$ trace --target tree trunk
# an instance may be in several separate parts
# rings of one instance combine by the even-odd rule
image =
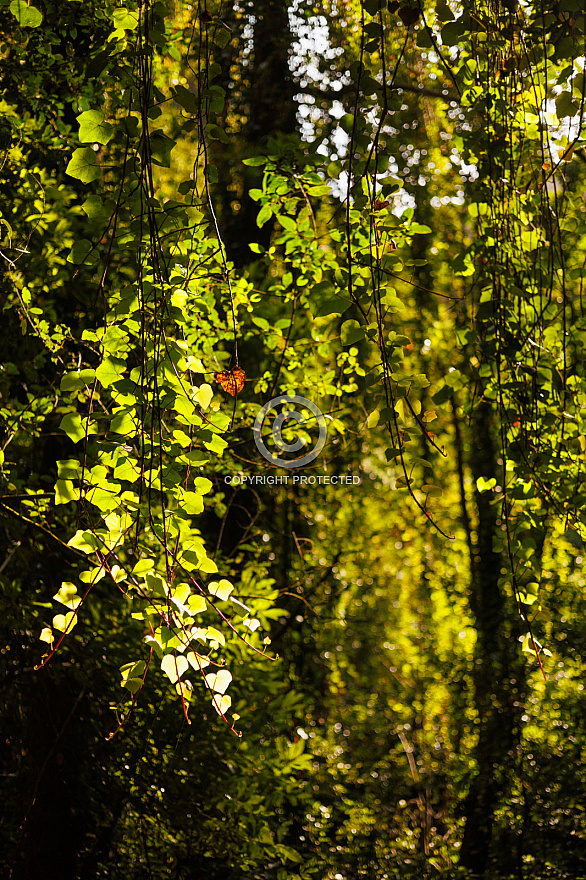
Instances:
[[[294,100],[295,88],[289,66],[289,56],[292,42],[287,3],[274,3],[269,0],[254,0],[250,13],[250,20],[253,25],[253,54],[249,69],[249,87],[244,97],[247,122],[243,134],[247,142],[249,155],[260,153],[268,138],[278,133],[291,134],[296,131],[296,104]],[[222,211],[222,233],[225,239],[228,255],[238,268],[251,261],[252,255],[248,245],[254,241],[268,249],[273,224],[269,221],[260,230],[255,223],[259,205],[249,197],[249,189],[261,186],[262,173],[259,169],[241,165],[236,169],[227,161],[219,174],[225,180]],[[243,177],[236,200],[232,185],[235,172]],[[230,206],[235,199],[239,206],[236,211]]]
[[[502,561],[500,554],[493,551],[493,538],[499,528],[498,511],[492,492],[476,492],[477,522],[470,603],[476,622],[477,640],[473,675],[478,723],[478,739],[475,755],[477,771],[471,782],[465,805],[466,824],[459,863],[477,876],[484,876],[489,866],[493,837],[494,814],[506,785],[508,768],[514,752],[518,710],[513,691],[516,643],[512,639],[504,612],[505,598],[499,585]],[[475,409],[472,416],[470,442],[470,466],[475,485],[479,477],[490,479],[498,475],[493,439],[493,411],[489,401],[482,401]]]

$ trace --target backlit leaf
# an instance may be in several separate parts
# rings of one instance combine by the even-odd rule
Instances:
[[[227,579],[223,579],[218,582],[212,582],[208,585],[208,589],[211,595],[225,602],[229,597],[234,588],[232,584]]]
[[[66,414],[61,420],[59,427],[65,432],[74,443],[77,443],[85,437],[85,428],[82,422],[81,417],[77,412]]]
[[[182,655],[166,654],[161,661],[161,668],[167,675],[172,683],[175,683],[181,677],[188,667],[188,660]]]
[[[52,622],[53,628],[61,632],[67,632],[71,631],[77,622],[76,614],[73,610],[64,615],[60,613],[54,617]]]
[[[88,110],[81,113],[77,118],[80,128],[78,137],[81,143],[94,143],[107,144],[114,134],[114,127],[109,123],[104,121],[104,115],[100,111],[94,110]]]
[[[216,374],[216,378],[223,390],[234,396],[243,389],[246,377],[245,373],[240,367],[235,367],[233,370],[220,372]]]
[[[101,177],[101,172],[96,160],[96,154],[93,149],[87,147],[76,149],[66,168],[66,173],[70,176],[79,180],[83,183],[88,183]]]
[[[186,658],[191,666],[198,671],[203,669],[207,667],[210,663],[206,658],[195,652],[191,651],[186,654]]]
[[[218,698],[215,694],[212,700],[214,707],[218,713],[224,715],[231,706],[232,700],[230,696],[226,695]]]
[[[215,692],[222,694],[226,691],[232,680],[232,675],[227,669],[223,669],[216,673],[210,673],[205,676],[206,683],[209,688]]]
[[[58,592],[53,597],[54,600],[59,602],[67,607],[71,610],[75,610],[81,602],[81,597],[78,596],[76,585],[70,582],[63,582]]]
[[[60,480],[55,481],[55,504],[57,505],[66,504],[74,500],[78,500],[80,496],[80,492],[78,488],[74,487],[72,480]]]
[[[125,8],[115,8],[112,13],[112,18],[114,25],[117,29],[124,29],[133,30],[137,28],[138,24],[138,16],[136,12],[130,12]]]
[[[207,409],[213,397],[213,389],[209,384],[205,383],[200,386],[193,396],[203,410]]]
[[[50,627],[44,627],[41,632],[39,639],[51,645],[52,645],[55,640],[53,633]]]
[[[188,597],[187,603],[187,607],[190,613],[193,615],[204,612],[207,608],[207,604],[205,598],[200,595],[194,594]]]

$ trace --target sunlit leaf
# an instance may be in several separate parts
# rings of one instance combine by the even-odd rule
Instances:
[[[227,669],[223,669],[215,673],[210,673],[205,676],[206,683],[209,688],[215,692],[222,694],[226,691],[232,680],[232,675]]]
[[[101,177],[101,172],[96,160],[96,154],[92,148],[86,147],[76,149],[66,168],[66,173],[70,176],[79,180],[84,183],[88,183]]]
[[[51,646],[54,642],[55,638],[51,629],[51,628],[47,626],[43,628],[39,637],[40,640],[46,642]]]
[[[207,409],[213,397],[213,390],[211,386],[207,383],[200,386],[194,394],[194,398],[199,404],[203,410]]]
[[[53,628],[61,632],[69,632],[77,624],[77,617],[75,611],[71,611],[64,615],[62,614],[55,615],[52,622]]]
[[[81,597],[78,596],[76,585],[70,582],[63,582],[58,592],[52,598],[72,610],[75,610],[81,602]]]
[[[72,480],[60,480],[55,481],[55,504],[57,505],[66,504],[74,500],[78,500],[80,496],[79,488],[74,487]]]
[[[223,715],[227,712],[231,705],[232,701],[231,697],[228,695],[226,695],[219,697],[215,695],[212,698],[212,702],[215,708],[218,713]]]
[[[182,655],[166,654],[161,661],[161,668],[167,675],[172,683],[175,683],[181,677],[188,667],[188,660]]]
[[[221,600],[226,601],[229,597],[234,588],[232,584],[227,579],[223,579],[218,582],[212,582],[208,585],[208,589],[211,595]]]
[[[114,134],[114,127],[109,123],[104,121],[104,114],[96,110],[88,110],[81,113],[77,118],[80,128],[78,137],[81,143],[89,143],[94,142],[106,145]]]

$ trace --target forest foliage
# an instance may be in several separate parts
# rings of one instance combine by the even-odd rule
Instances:
[[[0,655],[4,675],[2,867],[12,878],[151,877],[299,880],[402,877],[586,878],[583,755],[586,731],[583,563],[586,431],[585,321],[581,295],[585,255],[584,12],[574,0],[539,3],[349,0],[215,3],[1,0],[1,138],[0,577],[4,609]],[[261,435],[270,455],[287,445],[315,449],[320,423],[327,425],[327,443],[305,467],[271,465],[254,441],[261,407],[284,394],[305,399],[323,413],[324,424],[305,406],[300,421],[270,413]]]

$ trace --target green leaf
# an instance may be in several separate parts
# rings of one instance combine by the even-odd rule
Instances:
[[[85,369],[87,370],[73,371],[66,374],[62,379],[60,385],[60,389],[62,393],[79,390],[92,385],[95,378],[95,371],[92,369]]]
[[[142,660],[125,664],[120,669],[124,681],[130,677],[141,677],[146,672],[146,662]]]
[[[175,440],[184,448],[191,446],[192,438],[188,435],[181,429],[175,429],[172,433]]]
[[[473,275],[475,270],[473,261],[471,255],[468,251],[463,251],[451,262],[452,270],[455,274],[465,277]]]
[[[54,617],[52,623],[54,629],[65,633],[71,631],[77,622],[77,617],[75,611],[71,611],[64,614],[59,614]]]
[[[67,257],[67,261],[74,264],[81,264],[85,262],[94,263],[98,261],[99,257],[97,250],[92,242],[86,239],[79,239],[74,243],[70,252]]]
[[[244,165],[254,167],[258,167],[264,165],[269,161],[268,157],[264,156],[255,156],[257,157],[252,157],[242,160]]]
[[[222,27],[217,27],[214,32],[213,37],[213,42],[221,48],[225,48],[231,38],[231,31],[225,25]]]
[[[43,15],[36,7],[28,5],[24,0],[12,0],[9,7],[21,27],[38,27],[41,23],[43,19]]]
[[[100,547],[100,541],[92,532],[81,530],[77,530],[76,534],[67,542],[67,545],[79,550],[84,553],[90,554]]]
[[[146,662],[141,660],[123,665],[120,669],[122,677],[121,685],[129,690],[133,695],[136,694],[143,684],[143,677],[146,670]]]
[[[123,373],[126,366],[126,362],[118,358],[110,357],[105,357],[96,371],[96,377],[104,387],[108,387],[123,378]]]
[[[194,395],[194,398],[199,404],[203,410],[207,409],[213,397],[213,388],[208,384],[206,383],[201,385]]]
[[[212,489],[213,485],[212,481],[207,478],[203,477],[197,477],[194,481],[194,485],[197,492],[198,492],[202,495],[209,493]]]
[[[160,166],[169,168],[171,164],[171,151],[176,145],[176,141],[166,135],[160,130],[151,132],[149,140],[151,156],[153,163]]]
[[[80,128],[78,137],[81,143],[99,143],[105,145],[110,141],[114,133],[114,128],[112,124],[104,121],[104,114],[96,110],[88,110],[81,113],[77,118]]]
[[[116,8],[111,15],[116,29],[122,29],[133,30],[138,27],[138,14],[134,12],[130,12],[125,8]]]
[[[196,116],[197,110],[197,104],[196,95],[190,91],[183,85],[177,85],[171,90],[172,92],[173,100],[189,113]]]
[[[140,467],[135,458],[119,458],[116,466],[114,470],[114,477],[119,480],[125,480],[131,482],[135,482],[140,476]],[[135,432],[134,422],[133,427],[131,431],[125,432],[124,437]]]
[[[71,610],[75,610],[81,602],[81,598],[77,593],[77,587],[72,582],[63,582],[58,592],[53,597],[54,600],[59,602]]]
[[[331,194],[330,186],[326,184],[321,185],[309,187],[307,191],[309,194],[315,197],[319,197]]]
[[[188,515],[197,515],[203,512],[204,507],[203,500],[200,494],[194,492],[182,490],[180,498],[180,506]]]
[[[277,219],[283,228],[288,231],[294,232],[298,229],[294,219],[283,215],[277,214]]]
[[[92,585],[103,579],[106,575],[106,569],[102,566],[96,566],[91,569],[80,572],[79,578],[83,583],[92,584]],[[118,566],[112,566],[112,573],[116,567]],[[115,576],[113,580],[116,580]]]
[[[291,861],[299,864],[303,862],[304,858],[298,853],[290,847],[282,845],[278,845],[278,851],[280,855]]]
[[[39,636],[39,640],[46,642],[51,646],[55,640],[53,633],[50,627],[44,627],[41,632]]]
[[[410,414],[410,410],[405,398],[400,398],[395,402],[394,409],[398,416],[401,421],[406,422]]]
[[[223,143],[229,143],[229,139],[225,131],[221,127],[216,124],[211,123],[207,125],[205,130],[208,137],[212,140],[218,140]]]
[[[343,131],[347,133],[347,134],[351,134],[354,126],[354,115],[347,113],[340,118],[339,124]]]
[[[541,644],[537,639],[532,638],[531,634],[527,633],[524,638],[522,644],[522,651],[527,654],[535,656],[536,652],[539,653],[542,649],[543,646]]]
[[[350,307],[351,302],[337,295],[333,295],[311,305],[312,312],[315,318],[326,317],[332,315],[341,315]]]
[[[287,760],[292,761],[302,755],[305,749],[305,744],[304,740],[300,738],[296,743],[292,743],[288,746],[286,754]]]
[[[135,435],[137,431],[137,425],[132,416],[136,414],[134,410],[129,411],[123,411],[116,414],[112,420],[110,428],[112,432],[125,436]],[[117,472],[115,475],[118,476]]]
[[[73,442],[77,443],[85,437],[85,426],[82,422],[81,416],[76,412],[65,414],[60,423],[59,428],[64,431]]]
[[[182,682],[180,681],[175,684],[175,689],[178,694],[183,697],[184,702],[188,702],[191,700],[193,693],[193,689],[192,685],[190,681]]]
[[[342,324],[341,333],[341,340],[343,345],[351,345],[364,338],[364,328],[355,320],[348,320]]]
[[[79,489],[74,487],[72,480],[66,480],[58,479],[55,484],[55,505],[67,504],[71,501],[79,499],[80,495]]]
[[[477,488],[480,494],[489,491],[497,485],[497,480],[494,478],[488,479],[488,480],[483,477],[479,477],[476,482]]]
[[[206,638],[208,638],[217,645],[225,646],[225,638],[223,634],[214,627],[209,626],[206,631]]]
[[[154,570],[154,561],[151,559],[140,559],[136,564],[132,570],[132,573],[137,576],[143,575]]]
[[[83,183],[88,183],[101,177],[101,172],[96,161],[96,154],[93,149],[87,147],[76,149],[66,168],[66,173],[70,176],[79,180]]]
[[[105,223],[111,215],[116,203],[109,200],[105,203],[101,196],[96,194],[92,194],[83,202],[82,209],[91,221],[97,223]]]
[[[82,469],[80,462],[75,459],[69,459],[57,461],[58,478],[64,480],[78,479]]]
[[[171,595],[171,601],[175,602],[178,608],[181,607],[182,613],[186,613],[189,609],[185,607],[184,603],[191,592],[189,584],[177,584]]]
[[[455,17],[451,9],[448,4],[445,0],[440,0],[436,6],[436,14],[440,22],[445,23],[451,21],[453,21]]]
[[[187,601],[187,607],[190,613],[193,615],[207,611],[207,603],[204,597],[200,595],[190,595]]]
[[[572,97],[570,93],[564,90],[555,100],[557,117],[562,119],[568,117],[573,117],[579,111],[580,107],[579,103],[572,101]]]
[[[537,601],[539,592],[539,584],[535,582],[531,582],[524,585],[519,591],[519,601],[526,605],[532,605]]]
[[[387,287],[384,295],[381,299],[381,303],[391,310],[398,311],[403,311],[404,307],[402,302],[397,296],[395,288]]]
[[[204,440],[204,444],[205,448],[219,456],[221,456],[228,445],[227,441],[222,438],[217,434],[212,434],[211,440]]]
[[[87,501],[98,507],[102,513],[110,513],[118,508],[119,504],[118,496],[121,488],[119,483],[108,482],[108,488],[94,487],[85,496]]]
[[[262,227],[273,215],[273,211],[270,205],[266,204],[261,207],[261,208],[258,214],[256,221],[258,227]]]

